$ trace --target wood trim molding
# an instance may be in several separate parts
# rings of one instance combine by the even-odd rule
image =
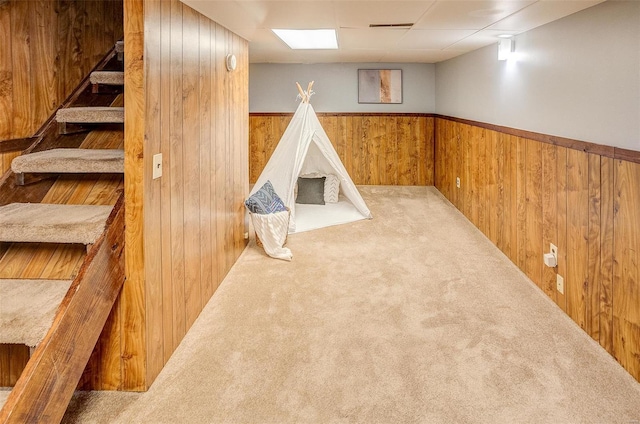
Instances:
[[[591,153],[615,159],[623,160],[635,163],[640,163],[640,151],[631,150],[552,135],[519,129],[487,123],[449,116],[430,113],[387,113],[355,112],[340,113],[336,112],[317,112],[317,116],[410,116],[414,117],[418,116],[438,118],[482,128],[510,135],[581,151],[587,153]],[[252,112],[249,116],[293,116],[293,113],[285,112]]]
[[[369,112],[316,112],[316,115],[321,117],[330,116],[384,116],[407,117],[438,117],[438,115],[427,113],[391,113]],[[295,114],[292,112],[251,112],[249,116],[256,117],[264,116],[287,117],[291,117]]]
[[[434,115],[438,118],[483,128],[515,136],[545,143],[559,146],[588,153],[597,154],[603,156],[627,161],[636,163],[640,163],[640,151],[635,151],[578,140],[524,130],[487,123],[442,115]]]

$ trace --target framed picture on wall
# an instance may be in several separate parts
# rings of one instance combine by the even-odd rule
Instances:
[[[358,69],[358,103],[383,104],[402,104],[402,69]]]

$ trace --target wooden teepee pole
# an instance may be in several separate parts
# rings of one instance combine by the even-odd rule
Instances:
[[[298,82],[296,82],[296,85],[298,89],[300,95],[303,103],[307,103],[308,101],[307,97],[302,88]]]

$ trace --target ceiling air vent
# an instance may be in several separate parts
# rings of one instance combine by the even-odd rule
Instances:
[[[370,24],[369,27],[372,28],[410,28],[415,24],[411,23],[389,23],[387,24]]]

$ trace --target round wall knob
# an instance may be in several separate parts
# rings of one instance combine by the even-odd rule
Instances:
[[[236,69],[237,62],[236,59],[235,55],[231,54],[228,54],[226,57],[226,67],[228,71],[232,71]]]

